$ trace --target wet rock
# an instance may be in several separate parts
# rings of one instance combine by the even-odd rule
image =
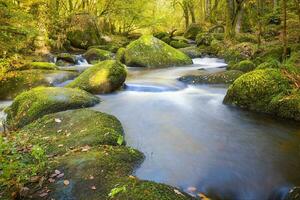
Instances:
[[[65,87],[74,88],[79,88],[95,94],[106,93],[110,93],[122,87],[126,79],[127,74],[126,67],[126,66],[117,61],[111,60],[107,60],[109,61],[104,61],[97,64],[92,67],[91,67],[84,72],[77,78]]]
[[[16,71],[8,72],[1,76],[0,77],[0,100],[8,100],[12,99],[22,92],[27,91],[35,87],[40,86],[52,86],[63,82],[67,80],[75,78],[79,74],[75,72],[70,72],[54,70],[26,70],[22,71]]]
[[[23,93],[16,97],[12,105],[5,110],[7,114],[7,124],[12,130],[21,128],[30,123],[47,114],[53,113],[70,109],[74,109],[78,108],[89,107],[99,103],[99,98],[88,93],[82,90],[76,89],[66,88],[38,87]]]
[[[105,50],[94,48],[89,49],[84,55],[83,53],[83,56],[90,64],[95,63],[106,60],[111,59],[113,56],[111,52]]]
[[[129,66],[146,67],[154,68],[165,67],[185,65],[192,64],[192,60],[187,56],[183,53],[177,50],[160,40],[150,35],[144,35],[139,39],[129,44],[126,49],[124,59],[125,57],[125,64]]]
[[[179,81],[189,84],[228,84],[232,83],[243,74],[243,72],[236,70],[231,70],[227,71],[211,73],[205,73],[197,75],[187,75],[179,78]]]
[[[74,55],[72,55],[68,53],[60,53],[62,54],[58,54],[57,57],[57,62],[61,61],[72,64],[76,64],[76,56]]]
[[[203,55],[202,52],[202,51],[195,46],[190,46],[192,47],[181,48],[177,50],[179,50],[187,55],[191,58],[193,59],[194,58],[199,58]]]

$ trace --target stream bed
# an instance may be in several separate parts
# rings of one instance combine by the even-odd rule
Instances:
[[[273,119],[268,116],[253,113],[224,105],[222,102],[227,90],[226,86],[215,85],[209,86],[188,86],[176,80],[179,76],[204,68],[208,70],[225,70],[220,68],[225,66],[220,59],[207,58],[194,60],[195,65],[185,67],[151,70],[129,68],[129,74],[126,90],[108,95],[101,95],[103,102],[93,109],[112,114],[119,118],[124,127],[126,140],[128,145],[138,149],[146,155],[145,160],[135,174],[138,178],[164,183],[178,187],[190,193],[202,192],[217,199],[255,200],[274,199],[279,199],[294,185],[300,184],[300,126],[295,123]]]
[[[300,185],[300,125],[294,122],[290,122],[224,105],[222,102],[228,87],[224,85],[215,85],[189,86],[176,80],[181,76],[195,72],[201,68],[212,71],[222,71],[226,65],[222,60],[211,58],[194,59],[194,65],[182,67],[159,69],[128,68],[129,74],[125,89],[109,95],[100,95],[102,102],[92,109],[115,115],[123,124],[127,145],[134,147],[145,154],[145,160],[134,174],[139,178],[164,183],[178,187],[185,191],[195,195],[200,191],[215,199],[252,200],[282,199],[283,195],[294,185]],[[2,109],[12,103],[8,101],[0,101],[0,122],[5,118]]]

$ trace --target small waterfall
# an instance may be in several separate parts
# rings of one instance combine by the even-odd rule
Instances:
[[[85,58],[81,55],[76,55],[76,65],[82,66],[80,65],[86,66],[90,65]]]

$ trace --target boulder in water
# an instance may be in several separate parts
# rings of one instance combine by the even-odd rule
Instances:
[[[84,55],[83,53],[83,57],[88,61],[89,64],[94,63],[110,59],[113,57],[112,53],[108,51],[96,48],[90,48]]]
[[[7,124],[9,128],[13,130],[21,128],[30,123],[47,114],[58,112],[70,109],[74,109],[78,108],[89,107],[99,103],[99,98],[86,92],[82,90],[69,88],[38,87],[23,93],[17,96],[11,106],[4,111],[7,113]]]
[[[125,58],[125,64],[130,66],[145,67],[153,68],[166,67],[174,66],[187,65],[192,64],[192,60],[188,56],[181,52],[177,50],[160,40],[150,35],[144,35],[137,40],[130,43],[127,47],[125,51],[124,60]]]
[[[62,54],[58,54],[57,57],[57,61],[62,61],[72,64],[76,64],[76,56],[74,55],[72,55],[68,53],[60,53]]]
[[[8,72],[0,76],[0,100],[10,100],[16,97],[20,93],[31,89],[38,86],[52,86],[74,78],[79,74],[77,72],[73,72],[53,70],[40,70],[34,69],[36,70],[32,70],[14,71]]]
[[[73,81],[65,87],[74,88],[79,88],[95,94],[105,93],[109,93],[114,91],[120,88],[124,83],[127,75],[126,66],[121,63],[118,61],[111,60],[107,60],[99,63],[89,68]]]
[[[236,70],[231,70],[227,71],[218,72],[210,73],[204,73],[197,75],[187,75],[179,78],[179,81],[189,84],[228,84],[232,83],[243,74],[243,72]]]

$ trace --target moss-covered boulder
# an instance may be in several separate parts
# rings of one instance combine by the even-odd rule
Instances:
[[[254,63],[250,60],[244,60],[242,61],[237,64],[233,66],[229,67],[229,69],[234,70],[238,70],[244,72],[248,72],[254,70],[256,67]]]
[[[187,75],[179,78],[179,81],[189,84],[228,84],[232,83],[243,74],[243,72],[236,70],[231,70],[227,71],[218,72],[210,73],[204,73],[197,75]]]
[[[73,64],[76,64],[76,56],[68,53],[61,53],[57,55],[57,61],[62,61]]]
[[[241,61],[245,60],[249,60],[256,56],[257,50],[256,44],[245,42],[236,45],[223,48],[221,52],[220,53],[223,58],[229,63],[233,63],[235,64],[240,62]]]
[[[201,46],[202,45],[206,46],[210,46],[213,39],[213,36],[209,33],[199,33],[196,38],[196,40],[197,46]]]
[[[91,67],[84,72],[77,78],[65,87],[75,88],[79,88],[89,92],[97,94],[104,93],[109,93],[114,91],[120,88],[124,83],[127,75],[126,66],[117,61],[111,60],[107,60],[109,61],[104,61],[97,64],[92,67]]]
[[[28,143],[37,144],[44,149],[47,155],[62,155],[66,153],[71,149],[75,149],[84,150],[84,148],[90,148],[102,145],[121,145],[124,143],[123,136],[123,129],[121,124],[118,119],[110,115],[88,109],[75,109],[77,110],[72,110],[55,113],[47,115],[24,127],[17,134],[23,138],[24,144]]]
[[[192,47],[181,48],[177,50],[179,50],[187,55],[191,58],[193,59],[194,58],[200,58],[203,54],[201,50],[195,46],[190,46]]]
[[[83,54],[83,56],[91,65],[91,63],[95,63],[106,60],[111,59],[113,56],[111,52],[105,50],[94,48],[92,48],[87,51],[87,52]]]
[[[17,96],[11,106],[4,111],[7,113],[7,122],[6,122],[10,129],[17,129],[23,127],[28,124],[47,114],[53,113],[70,109],[74,109],[78,108],[89,107],[99,103],[99,98],[88,93],[82,90],[69,88],[38,87],[31,90],[23,93]]]
[[[65,81],[75,78],[78,74],[77,72],[73,72],[53,70],[25,70],[21,71],[14,71],[8,72],[0,76],[0,100],[10,100],[14,98],[22,92],[27,91],[35,87],[40,86],[52,86],[56,84],[59,84]]]
[[[57,169],[64,174],[63,178],[56,178],[54,182],[47,185],[50,191],[48,194],[47,198],[60,199],[73,199],[75,198],[79,200],[87,199],[92,200],[104,199],[141,200],[155,200],[159,199],[164,200],[170,199],[175,200],[184,200],[193,199],[193,198],[175,188],[161,184],[148,181],[142,181],[130,175],[133,171],[140,163],[143,159],[143,155],[139,152],[131,148],[125,147],[102,146],[97,148],[91,149],[86,152],[78,152],[70,153],[70,155],[57,159],[57,163],[54,169]],[[64,180],[68,180],[68,184],[66,185]]]
[[[124,59],[126,49],[125,48],[122,48],[118,49],[118,50],[116,54],[116,60],[122,63],[125,63],[125,57]]]
[[[282,73],[279,69],[266,69],[264,70],[255,70],[241,76],[232,84],[228,90],[225,98],[223,103],[236,105],[244,108],[261,112],[269,113],[273,113],[275,111],[270,108],[270,104],[273,99],[279,95],[287,93],[291,88],[289,81]]]
[[[170,42],[170,46],[171,46],[177,49],[189,47],[190,45],[184,40],[174,40]]]
[[[257,42],[257,36],[255,34],[243,33],[238,33],[240,34],[236,34],[235,37],[236,41],[240,42],[238,43],[248,42],[256,44]]]
[[[278,60],[274,59],[271,59],[258,65],[256,69],[268,69],[272,68],[276,69],[280,68],[281,64]]]
[[[184,36],[185,38],[195,40],[197,35],[199,35],[197,34],[203,31],[201,25],[195,23],[191,23],[193,24],[190,24],[188,28],[187,27],[185,34],[184,32]]]
[[[28,63],[26,66],[26,68],[31,69],[37,69],[52,70],[56,70],[57,68],[57,67],[54,63],[44,62],[30,62],[32,63]]]
[[[166,67],[184,65],[192,64],[192,60],[186,55],[180,51],[177,50],[160,40],[150,35],[145,35],[137,40],[129,44],[126,49],[124,57],[126,65],[132,66],[145,67],[153,68]]]

